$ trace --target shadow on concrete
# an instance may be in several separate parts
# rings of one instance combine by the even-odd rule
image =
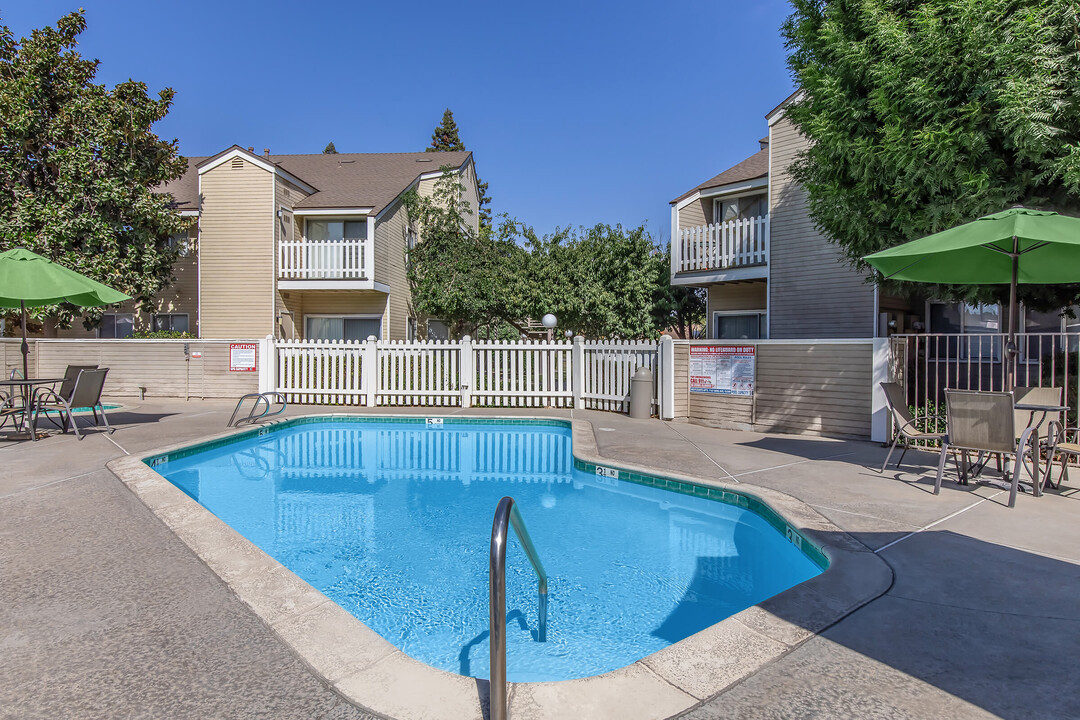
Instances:
[[[908,697],[888,667],[1004,718],[1080,718],[1080,686],[1076,682],[1075,656],[1080,640],[1080,565],[1003,546],[948,531],[923,531],[893,546],[878,555],[892,567],[895,581],[886,593],[820,633],[820,637],[856,653],[832,652],[816,638],[803,647],[800,672],[821,672],[820,681],[853,698],[872,698],[879,703],[896,702],[898,708],[923,693],[916,684]],[[795,624],[809,627],[801,608],[818,597],[830,595],[826,573],[763,603],[763,607]],[[792,704],[804,701],[797,692],[812,692],[775,676],[761,682],[790,686]],[[762,673],[792,674],[796,668],[784,664],[794,659],[788,658]],[[743,691],[736,687],[713,700],[725,703]],[[887,668],[867,663],[860,657],[871,658]],[[799,602],[782,601],[791,592]]]
[[[842,441],[819,439],[803,438],[795,436],[769,436],[746,442],[732,443],[737,446],[754,448],[812,460],[821,459],[842,454],[877,447],[873,443],[862,441]]]

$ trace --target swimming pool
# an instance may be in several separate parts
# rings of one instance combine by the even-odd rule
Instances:
[[[649,486],[650,478],[612,477],[572,458],[570,429],[562,422],[446,420],[440,428],[414,418],[385,421],[340,418],[267,427],[238,441],[151,460],[156,470],[247,538],[409,655],[436,667],[467,676],[487,677],[487,560],[492,514],[501,496],[514,496],[549,574],[548,641],[535,641],[536,579],[515,538],[507,557],[508,678],[519,682],[585,677],[625,666],[819,573],[820,567],[763,517],[749,510],[746,496],[722,492],[713,499],[688,494],[704,488],[681,487],[682,493]]]

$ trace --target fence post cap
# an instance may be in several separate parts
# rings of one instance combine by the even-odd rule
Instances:
[[[575,335],[573,339],[574,344],[575,343],[583,343],[585,340],[584,336],[579,335]]]
[[[467,334],[462,337],[461,341],[464,342],[469,342],[471,341],[471,337]]]

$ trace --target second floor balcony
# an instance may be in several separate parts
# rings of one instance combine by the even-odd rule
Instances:
[[[690,272],[701,275],[719,275],[731,270],[756,268],[763,272],[767,263],[769,235],[769,215],[741,218],[702,226],[680,229],[672,245],[672,276]],[[726,279],[707,277],[708,282]]]
[[[359,239],[325,240],[315,241],[305,240],[280,242],[279,278],[286,281],[323,280],[372,280],[368,245],[370,240],[363,238]]]

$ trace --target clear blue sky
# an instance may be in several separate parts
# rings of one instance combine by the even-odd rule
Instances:
[[[279,153],[320,152],[331,139],[340,152],[398,152],[423,150],[446,107],[452,108],[464,143],[474,153],[481,178],[489,182],[494,213],[506,212],[547,234],[557,226],[643,223],[666,240],[670,233],[669,200],[755,152],[767,129],[763,115],[793,90],[779,29],[790,8],[782,0],[706,0],[695,2],[552,0],[542,3],[492,2],[253,2],[225,0],[172,3],[142,0],[25,0],[0,2],[0,17],[19,38],[83,5],[88,22],[79,52],[102,61],[97,80],[111,86],[130,77],[145,82],[153,93],[167,86],[177,91],[173,111],[155,129],[162,138],[178,138],[182,154],[211,155],[235,143]]]

